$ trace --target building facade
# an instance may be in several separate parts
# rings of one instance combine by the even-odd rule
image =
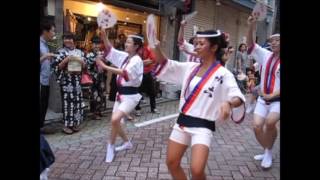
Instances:
[[[197,16],[192,19],[187,25],[185,31],[185,39],[190,39],[198,28],[199,30],[214,29],[218,29],[222,31],[226,32],[230,34],[230,45],[237,49],[240,43],[246,41],[246,37],[248,29],[247,20],[253,9],[255,5],[256,1],[252,0],[196,0],[194,9],[198,12]],[[268,36],[272,34],[273,6],[274,0],[268,0],[268,8],[267,17],[264,21],[258,22],[257,33],[257,44],[264,44]],[[233,68],[235,64],[235,53],[227,64],[232,68]]]

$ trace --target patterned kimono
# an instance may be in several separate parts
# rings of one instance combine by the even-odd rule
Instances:
[[[93,83],[91,87],[90,104],[90,111],[93,112],[100,112],[106,109],[106,97],[104,93],[105,93],[106,89],[106,76],[103,70],[100,72],[95,63],[95,60],[98,54],[99,53],[93,52],[91,52],[87,54],[86,59],[86,64],[88,65],[88,69],[89,73],[92,77]]]
[[[66,48],[62,48],[59,52],[59,54],[53,63],[52,66],[57,77],[57,81],[61,88],[62,105],[64,125],[67,127],[72,127],[80,125],[83,120],[83,111],[84,107],[82,91],[80,81],[81,83],[81,74],[76,74],[68,73],[67,66],[63,70],[59,70],[58,66],[60,62],[64,60],[69,54],[73,54],[75,53],[79,54],[83,59],[85,54],[78,49],[70,50]]]

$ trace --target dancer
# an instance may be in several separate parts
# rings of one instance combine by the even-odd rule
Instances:
[[[180,24],[180,27],[178,37],[178,43],[180,51],[183,53],[186,58],[186,61],[189,62],[200,62],[200,58],[198,57],[196,52],[194,52],[194,45],[196,41],[196,38],[194,37],[191,38],[189,42],[189,44],[184,38],[184,27],[185,27],[187,22],[184,20],[182,20]]]
[[[260,89],[262,95],[258,98],[254,113],[254,121],[253,123],[255,135],[258,141],[264,149],[264,154],[257,155],[253,158],[257,160],[262,160],[261,165],[264,168],[270,168],[272,164],[272,148],[274,143],[277,136],[277,131],[276,124],[280,119],[280,34],[271,35],[270,40],[271,47],[272,51],[267,50],[254,43],[256,32],[257,17],[253,15],[248,18],[249,29],[247,37],[249,49],[247,54],[251,54],[256,61],[262,66],[260,74],[261,74],[261,78]]]
[[[125,45],[125,52],[114,49],[111,44],[108,38],[108,32],[107,34],[104,28],[101,32],[101,37],[104,43],[105,47],[105,52],[103,57],[98,57],[96,64],[103,69],[111,72],[117,74],[117,85],[118,91],[116,97],[116,101],[114,105],[111,119],[112,127],[110,138],[110,141],[107,147],[106,162],[112,162],[115,155],[115,151],[119,151],[132,148],[132,144],[123,130],[120,123],[121,119],[127,117],[139,102],[142,96],[139,93],[139,88],[141,84],[143,76],[143,61],[137,53],[143,45],[143,37],[139,35],[130,35],[127,39]],[[124,141],[123,145],[116,148],[114,146],[118,133]],[[117,67],[117,68],[105,65],[103,61],[107,61],[107,60]]]
[[[179,108],[180,114],[169,138],[167,153],[167,158],[166,162],[173,179],[186,180],[187,178],[183,170],[180,165],[182,157],[190,144],[191,146],[191,165],[192,179],[205,179],[205,174],[204,170],[207,163],[211,141],[213,136],[212,131],[215,131],[215,120],[224,120],[228,118],[232,108],[240,106],[245,100],[244,96],[239,89],[232,73],[221,65],[217,56],[227,45],[225,34],[214,30],[207,30],[209,31],[198,32],[196,36],[195,52],[201,59],[201,63],[191,62],[178,62],[173,60],[169,60],[162,52],[158,42],[154,51],[159,64],[155,71],[155,75],[161,80],[177,84],[182,85],[182,90]]]

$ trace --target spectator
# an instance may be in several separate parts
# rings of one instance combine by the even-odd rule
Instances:
[[[48,106],[50,90],[49,81],[51,74],[51,65],[54,55],[54,54],[49,52],[48,41],[52,40],[55,35],[55,26],[54,24],[47,21],[43,21],[40,25],[40,34],[41,32],[40,39],[40,125],[40,129],[42,133],[53,133],[52,129],[44,129],[44,123],[47,110]]]
[[[83,120],[83,110],[84,106],[81,85],[81,71],[85,68],[84,53],[80,50],[75,48],[74,39],[74,35],[70,33],[65,33],[63,37],[63,43],[64,47],[60,50],[59,49],[59,54],[52,65],[54,69],[57,76],[57,81],[61,88],[62,103],[62,107],[64,124],[63,132],[67,134],[71,134],[80,130],[80,125]],[[80,66],[80,71],[70,71],[69,67],[71,61],[78,62],[78,66]]]
[[[94,115],[93,119],[96,120],[101,120],[102,115],[102,111],[105,110],[106,106],[106,98],[105,94],[106,86],[106,77],[105,72],[101,69],[99,69],[95,62],[97,56],[102,54],[101,48],[101,44],[100,37],[96,36],[94,36],[91,41],[92,41],[92,48],[91,52],[88,53],[86,57],[86,63],[88,66],[88,70],[92,78],[93,82],[92,87],[91,85],[90,106],[90,110]]]

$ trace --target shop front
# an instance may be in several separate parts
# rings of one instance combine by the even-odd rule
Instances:
[[[149,13],[145,11],[140,11],[108,4],[107,5],[99,2],[90,1],[70,0],[64,0],[63,8],[64,10],[64,32],[69,31],[75,34],[77,38],[77,47],[84,49],[90,49],[90,40],[94,35],[98,35],[99,31],[96,20],[98,14],[102,9],[106,8],[110,10],[117,18],[117,22],[115,26],[111,28],[109,37],[111,41],[116,42],[120,34],[124,34],[126,37],[130,34],[143,34],[146,38],[146,26],[146,20]],[[156,15],[155,14],[157,27],[161,26],[160,25],[160,16]],[[158,35],[160,34],[158,29]]]
[[[143,0],[137,1],[115,0],[48,0],[47,6],[45,7],[47,12],[46,16],[54,20],[56,25],[56,31],[59,36],[63,34],[63,32],[70,31],[76,35],[76,43],[77,47],[86,51],[90,49],[91,45],[91,38],[95,35],[99,35],[99,30],[96,19],[99,12],[104,8],[109,9],[117,18],[117,22],[110,32],[110,40],[116,43],[119,38],[119,35],[123,34],[125,35],[138,33],[143,34],[146,38],[146,22],[147,16],[151,13],[155,15],[157,30],[157,37],[161,42],[162,48],[168,57],[172,59],[178,59],[179,51],[176,45],[177,43],[177,37],[181,16],[177,10],[176,6],[177,2],[181,2],[183,1],[169,0],[165,0],[161,1],[157,0]],[[61,112],[61,103],[57,97],[60,97],[59,88],[53,77],[50,83],[51,90],[49,104],[49,108],[56,112]],[[57,40],[57,47],[61,47],[63,42]]]

